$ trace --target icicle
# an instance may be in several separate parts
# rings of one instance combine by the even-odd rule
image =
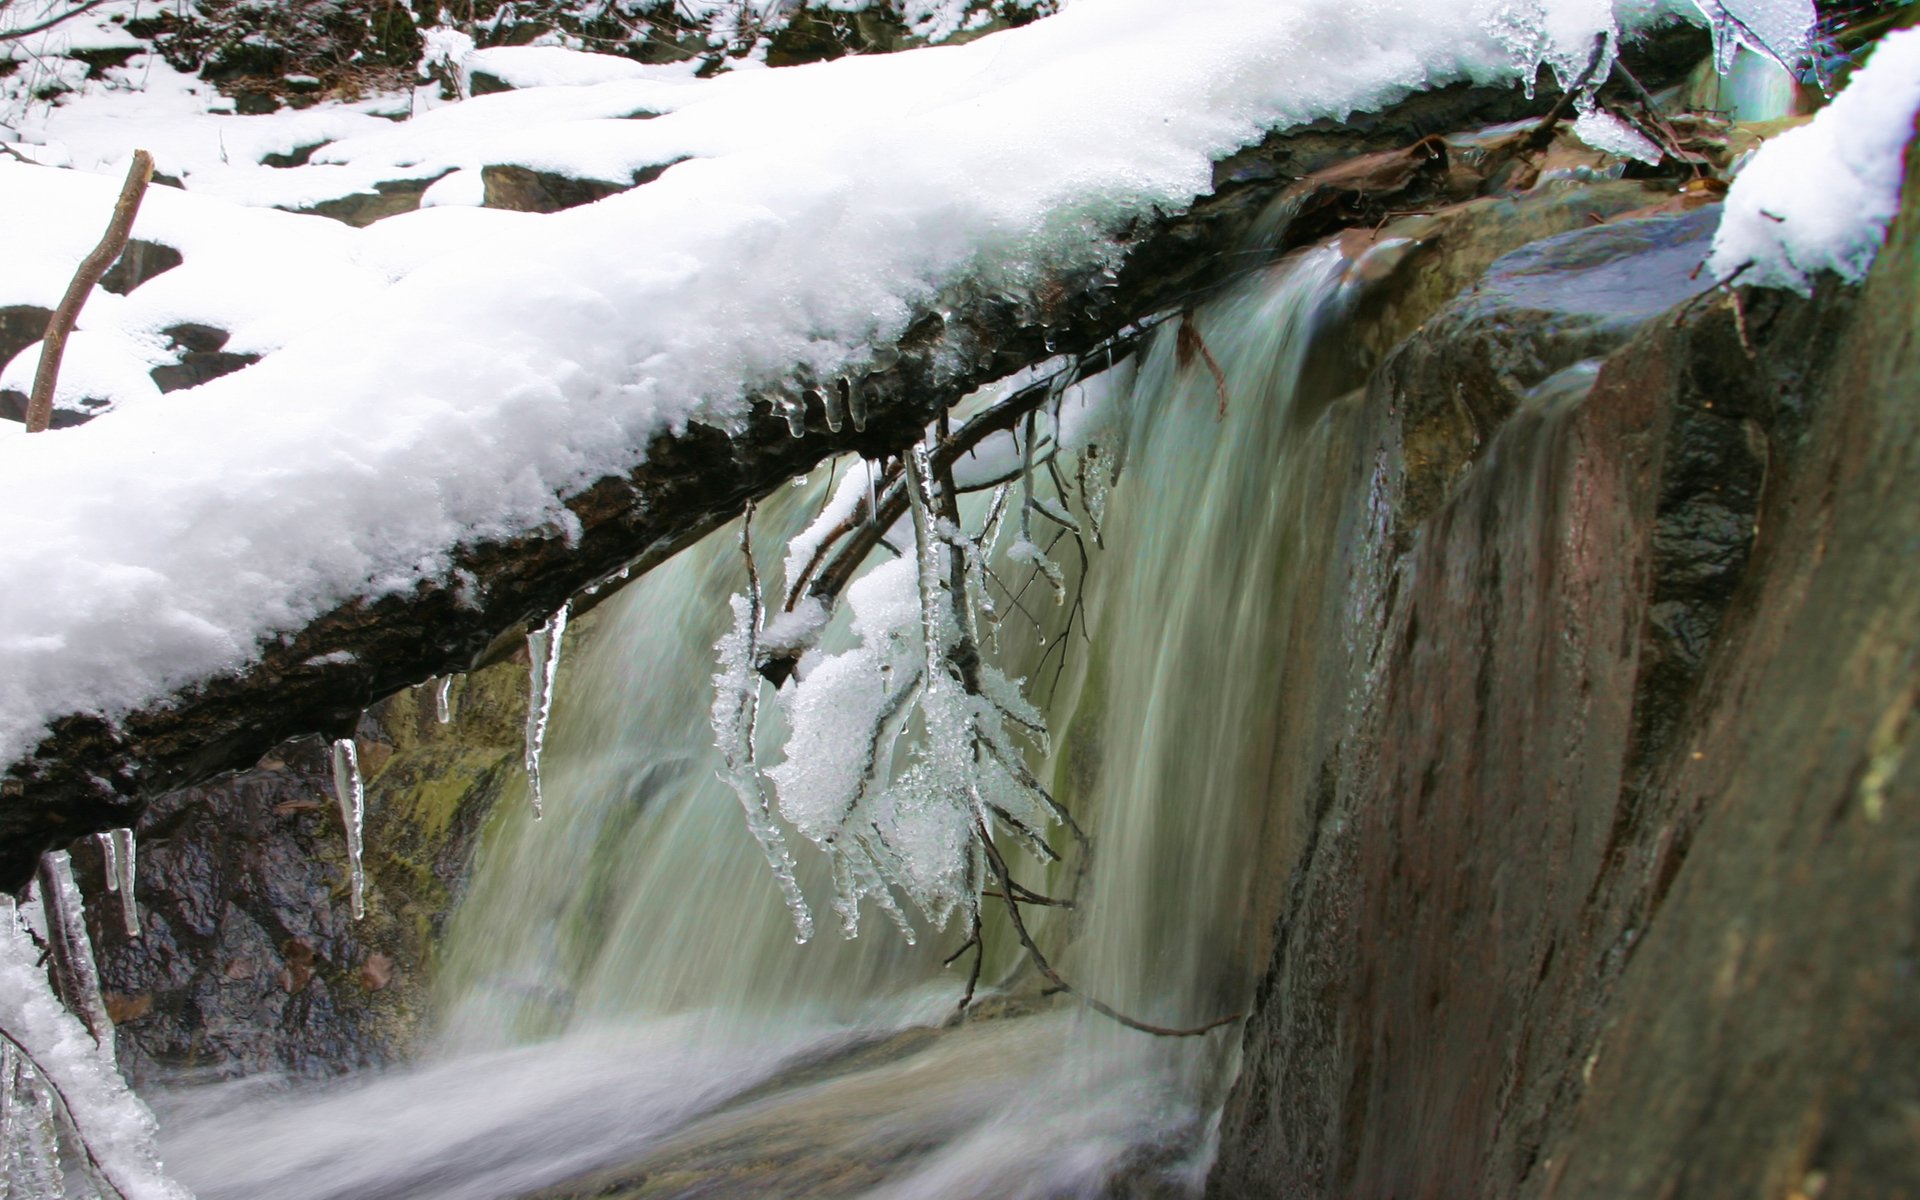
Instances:
[[[543,816],[543,800],[540,771],[540,760],[549,719],[562,641],[570,610],[570,602],[558,608],[541,629],[528,634],[528,646],[531,665],[529,680],[529,703],[526,723],[524,760],[533,812],[536,820]]]
[[[364,825],[364,786],[357,759],[357,748],[353,738],[342,738],[332,742],[332,765],[334,788],[345,832],[349,859],[351,916],[357,920],[364,916],[363,831]]]
[[[865,431],[868,413],[866,389],[866,381],[847,378],[847,392],[849,416],[855,431]]]
[[[820,394],[825,420],[830,432],[839,433],[843,427],[842,403],[840,390],[842,380],[829,380],[820,390]]]
[[[790,435],[797,439],[805,435],[805,407],[802,395],[795,392],[789,385],[782,384],[776,387],[770,399],[774,411],[785,418]]]
[[[771,867],[795,925],[795,942],[808,943],[814,932],[813,919],[796,879],[794,862],[782,832],[768,804],[754,756],[761,678],[757,672],[759,628],[763,617],[763,598],[752,550],[753,503],[749,502],[743,515],[740,542],[749,571],[746,592],[730,598],[735,623],[716,645],[720,672],[714,676],[715,698],[710,711],[716,742],[725,767],[720,775],[740,800],[750,830]]]
[[[117,879],[115,889],[119,894],[121,911],[125,933],[132,940],[142,936],[135,891],[137,846],[133,829],[124,827],[110,831],[109,844],[113,849],[112,863]]]
[[[109,1062],[113,1057],[113,1029],[102,998],[91,943],[86,930],[83,901],[72,874],[70,854],[63,850],[42,854],[38,874],[40,899],[46,925],[49,954],[57,989],[70,1010],[81,1020]]]
[[[105,887],[109,893],[117,893],[119,888],[119,877],[116,846],[110,833],[102,832],[94,835],[96,843],[101,851],[103,859],[103,872]]]
[[[450,675],[441,677],[437,683],[435,694],[437,720],[439,724],[449,724],[452,719],[451,686],[454,678]]]

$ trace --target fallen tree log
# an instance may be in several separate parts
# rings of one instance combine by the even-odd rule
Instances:
[[[737,515],[747,503],[830,457],[852,450],[874,459],[895,454],[920,436],[934,415],[983,385],[1055,355],[1088,352],[1149,314],[1188,307],[1212,286],[1345,226],[1374,223],[1390,212],[1461,198],[1462,176],[1429,139],[1433,133],[1538,116],[1553,109],[1559,92],[1545,83],[1530,99],[1518,89],[1457,85],[1414,95],[1387,109],[1280,131],[1216,164],[1213,190],[1187,207],[1121,232],[1125,257],[1117,274],[1057,279],[1028,303],[957,289],[908,328],[893,365],[866,378],[869,421],[831,430],[816,397],[807,412],[805,437],[791,437],[785,418],[758,406],[743,429],[731,432],[698,425],[654,439],[643,462],[626,476],[603,478],[566,501],[578,528],[547,527],[458,549],[450,575],[404,595],[354,600],[258,648],[258,659],[241,672],[202,681],[162,702],[112,720],[93,713],[70,713],[0,780],[0,889],[24,887],[41,852],[86,834],[133,823],[149,797],[251,765],[272,746],[298,734],[346,735],[369,704],[434,676],[461,672],[492,658],[572,597],[589,606],[610,591],[586,592],[622,573],[642,573]],[[1649,36],[1626,54],[1639,78],[1659,86],[1677,78],[1705,52],[1705,33],[1676,25]],[[1369,155],[1384,155],[1378,171],[1329,169]]]

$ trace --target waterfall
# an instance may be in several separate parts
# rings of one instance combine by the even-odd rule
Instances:
[[[545,820],[514,795],[497,804],[439,962],[435,1045],[415,1067],[320,1088],[240,1082],[162,1098],[168,1164],[206,1200],[611,1195],[867,1195],[905,1200],[1104,1194],[1117,1174],[1176,1195],[1197,1188],[1210,1156],[1210,1126],[1239,1047],[1237,1025],[1198,1038],[1158,1039],[1124,1028],[1040,987],[1003,922],[991,920],[981,1016],[950,1023],[965,975],[941,966],[957,934],[909,946],[879,919],[850,942],[828,929],[799,946],[778,888],[719,770],[708,721],[713,649],[745,571],[732,531],[722,531],[626,588],[567,650],[545,757]],[[1120,397],[1126,459],[1084,580],[1085,628],[1060,641],[1068,607],[1037,602],[1047,641],[1015,619],[1001,630],[998,661],[1046,712],[1055,746],[1040,772],[1087,827],[1094,849],[1071,912],[1048,911],[1030,922],[1075,986],[1147,1021],[1190,1025],[1243,1009],[1274,907],[1260,864],[1286,834],[1274,821],[1275,729],[1285,710],[1296,574],[1318,572],[1338,549],[1315,541],[1311,516],[1342,481],[1325,478],[1325,396],[1300,385],[1316,328],[1338,304],[1341,259],[1323,248],[1262,272],[1158,332]],[[811,486],[769,500],[755,524],[767,564],[821,503]],[[800,845],[801,884],[818,907],[828,890],[816,853]],[[1075,893],[1072,863],[1056,866],[1047,887]],[[1192,358],[1195,334],[1225,382]]]

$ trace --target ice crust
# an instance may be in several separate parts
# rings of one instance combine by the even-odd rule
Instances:
[[[41,436],[0,438],[0,502],[11,515],[0,570],[0,763],[18,759],[63,712],[120,715],[255,659],[259,645],[352,598],[392,594],[449,574],[453,546],[569,520],[562,501],[602,476],[631,470],[651,437],[696,420],[729,427],[757,394],[801,365],[823,380],[854,371],[958,280],[991,289],[1028,290],[1056,270],[1104,263],[1110,231],[1207,191],[1214,160],[1276,128],[1383,105],[1425,86],[1528,79],[1539,62],[1584,61],[1595,33],[1646,25],[1662,11],[1642,0],[1540,0],[1498,22],[1492,1],[1084,0],[1033,24],[960,45],[695,80],[683,69],[479,97],[396,124],[372,115],[382,101],[264,118],[206,117],[209,96],[149,63],[130,63],[106,90],[31,116],[22,135],[60,144],[79,172],[0,162],[1,303],[45,303],[102,228],[127,154],[140,143],[183,171],[190,190],[152,188],[135,233],[181,248],[188,261],[124,296],[93,295],[68,355],[67,401],[84,378],[120,407],[82,427]],[[358,229],[239,204],[296,203],[347,184],[511,161],[609,177],[685,157],[651,184],[584,207],[543,216],[441,205]],[[232,330],[228,349],[266,355],[261,363],[193,389],[160,397],[144,373],[167,354],[158,330],[185,319]],[[257,153],[294,147],[330,139],[309,168],[260,168]],[[166,87],[139,94],[126,73],[139,68]],[[30,371],[31,348],[3,376]]]
[[[1900,203],[1902,185],[1920,106],[1920,30],[1908,29],[1888,34],[1839,95],[1807,125],[1787,130],[1761,147],[1732,183],[1707,264],[1715,278],[1744,285],[1785,288],[1807,295],[1820,272],[1829,272],[1858,283],[1872,265]]]

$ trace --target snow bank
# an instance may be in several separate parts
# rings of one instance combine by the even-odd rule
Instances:
[[[1814,276],[1828,270],[1854,283],[1863,279],[1885,239],[1888,225],[1898,210],[1905,165],[1903,152],[1914,138],[1916,114],[1920,114],[1920,28],[1890,33],[1836,99],[1807,125],[1783,132],[1758,150],[1730,187],[1708,262],[1714,277],[1747,285],[1779,287],[1810,295]]]
[[[254,302],[222,297],[211,268],[178,267],[114,305],[96,294],[81,322],[86,330],[151,331],[159,315],[123,316],[145,304],[179,313],[258,304],[245,345],[277,347],[259,364],[195,389],[133,403],[75,430],[0,439],[0,507],[10,514],[0,573],[0,762],[23,755],[62,712],[125,713],[206,676],[244,667],[262,643],[353,597],[399,592],[448,570],[450,547],[570,519],[561,501],[599,477],[632,469],[651,435],[696,420],[726,426],[741,419],[752,395],[804,363],[822,376],[862,366],[868,343],[891,341],[947,285],[1027,288],[1050,270],[1101,262],[1110,229],[1204,193],[1214,160],[1275,128],[1389,103],[1414,90],[1460,80],[1515,81],[1544,60],[1585,62],[1595,31],[1655,19],[1641,0],[1540,0],[1534,39],[1516,43],[1510,5],[1483,1],[1082,0],[1057,16],[971,43],[700,81],[643,79],[488,96],[328,146],[338,164],[466,162],[445,146],[490,137],[517,105],[584,120],[568,156],[601,155],[614,166],[693,155],[645,187],[560,214],[454,228],[451,219],[501,216],[439,206],[363,230],[221,206],[239,259],[313,242],[311,265],[295,272],[236,261],[224,278],[249,283]],[[200,255],[222,255],[209,210],[156,188],[135,234],[194,239]],[[111,179],[46,231],[62,258],[105,218]],[[300,309],[263,293],[319,286],[331,299]],[[405,219],[433,252],[403,256],[392,229]],[[44,232],[0,211],[9,240],[31,243]],[[663,114],[645,121],[609,117],[637,106]]]

